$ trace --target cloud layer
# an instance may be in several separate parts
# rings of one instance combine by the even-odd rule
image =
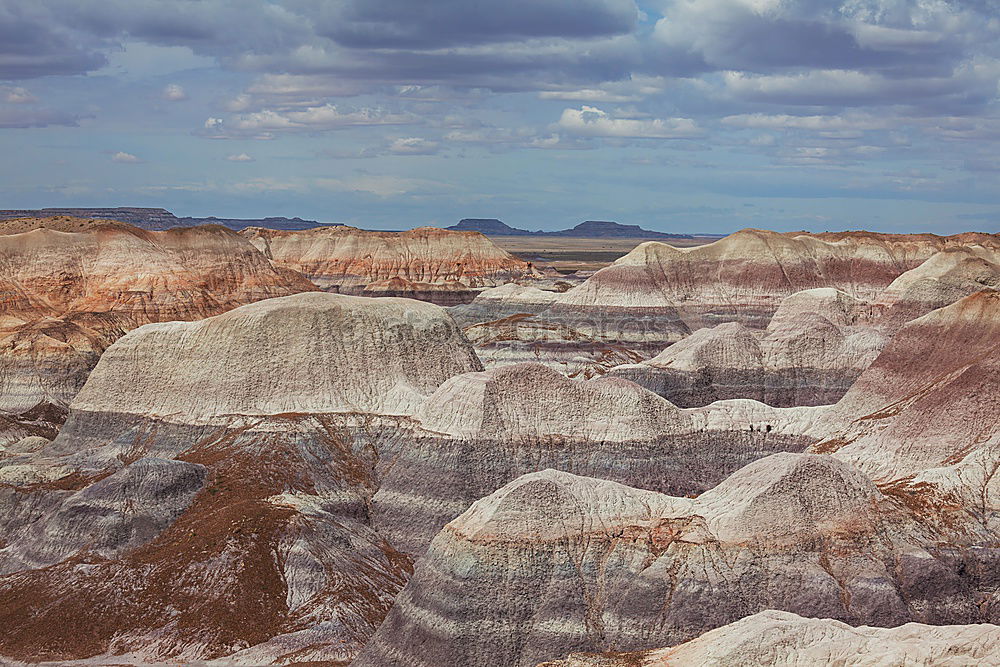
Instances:
[[[0,129],[33,147],[30,135],[86,129],[106,145],[133,145],[165,170],[212,160],[235,174],[207,172],[195,182],[141,182],[143,168],[103,189],[132,187],[134,192],[255,192],[239,183],[268,184],[268,192],[322,192],[405,202],[446,202],[457,211],[471,202],[507,202],[518,211],[551,200],[570,208],[582,201],[580,177],[561,180],[555,161],[568,165],[587,149],[588,160],[627,165],[631,178],[601,184],[637,210],[661,210],[653,194],[637,195],[668,177],[678,183],[698,172],[682,195],[696,188],[708,199],[719,191],[785,198],[853,198],[934,196],[972,206],[999,206],[995,143],[1000,139],[1000,7],[992,0],[513,0],[502,2],[433,0],[0,0]],[[277,178],[268,172],[278,159],[334,172]],[[499,157],[547,188],[526,196],[517,176],[492,172]],[[66,176],[62,192],[102,191],[82,166]],[[455,188],[424,188],[429,167],[453,175]],[[33,185],[25,172],[16,192],[50,192],[40,176]],[[142,162],[125,151],[109,153],[114,163]],[[63,138],[82,152],[92,142]],[[481,160],[474,169],[452,168],[462,161]],[[149,137],[149,150],[124,138]],[[364,159],[373,173],[357,173],[358,159]],[[687,209],[708,210],[693,199]]]

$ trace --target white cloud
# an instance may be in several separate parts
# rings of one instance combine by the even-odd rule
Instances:
[[[358,192],[372,194],[384,198],[399,196],[416,192],[437,191],[450,188],[445,184],[431,180],[383,175],[370,175],[367,174],[348,179],[340,179],[328,178],[315,180],[317,187],[337,192]]]
[[[526,148],[552,150],[583,150],[596,148],[592,143],[575,139],[570,139],[558,134],[552,134],[548,136],[539,136],[532,139],[524,144]]]
[[[783,114],[774,114],[755,113],[728,116],[722,119],[723,124],[736,127],[764,129],[789,129],[818,131],[851,130],[873,130],[884,129],[898,124],[898,120],[892,121],[888,118],[865,114],[827,115],[810,115],[802,116]]]
[[[123,151],[118,151],[113,154],[111,158],[114,162],[131,164],[142,163],[141,159],[134,155]]]
[[[5,102],[11,104],[33,104],[39,101],[30,91],[22,87],[0,87],[0,93],[2,93]]]
[[[233,184],[231,187],[238,192],[268,192],[272,191],[287,192],[303,192],[308,189],[305,183],[294,181],[282,181],[272,178],[262,177],[264,178],[255,178],[248,181]]]
[[[388,147],[389,152],[400,155],[429,155],[437,153],[439,146],[438,142],[416,137],[396,138]]]
[[[330,130],[354,126],[397,125],[417,123],[418,119],[411,115],[386,112],[380,109],[365,108],[354,111],[342,111],[335,105],[328,103],[323,105],[310,107],[300,110],[286,110],[280,111],[268,110],[242,115],[234,121],[233,127],[241,131],[280,130]]]
[[[548,100],[582,101],[618,103],[639,101],[643,97],[635,95],[630,95],[613,93],[609,91],[600,89],[581,89],[579,90],[553,91],[543,91],[538,94],[539,99]]]
[[[568,88],[542,91],[538,93],[539,99],[590,102],[619,103],[640,101],[650,96],[662,93],[666,87],[666,80],[662,77],[653,77],[634,75],[628,79],[623,81],[606,82],[599,87],[589,88]]]
[[[162,90],[162,98],[167,101],[183,101],[188,99],[188,97],[182,86],[178,84],[169,84]]]
[[[252,162],[256,160],[244,152],[244,153],[229,155],[226,159],[232,162]]]
[[[696,137],[702,135],[702,131],[692,119],[684,118],[667,118],[639,119],[614,117],[601,109],[589,106],[584,106],[579,109],[565,109],[557,125],[562,130],[583,136],[602,137],[672,139]]]

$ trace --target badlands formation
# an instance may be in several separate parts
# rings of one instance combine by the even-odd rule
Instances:
[[[70,408],[70,417],[56,439],[33,453],[0,460],[0,521],[5,539],[0,558],[0,655],[25,660],[127,656],[135,662],[188,661],[229,656],[239,664],[267,664],[293,656],[299,662],[315,658],[339,665],[352,657],[374,630],[412,569],[412,558],[396,550],[373,529],[369,513],[377,452],[361,437],[354,448],[350,429],[364,433],[372,414],[404,415],[449,377],[482,368],[468,344],[442,308],[421,302],[308,293],[254,303],[199,322],[150,324],[129,333],[107,350]]]
[[[323,289],[342,293],[375,296],[408,296],[445,304],[457,304],[470,300],[478,290],[537,275],[531,265],[502,250],[486,237],[476,232],[449,231],[433,228],[419,228],[403,232],[367,231],[345,226],[333,226],[298,232],[253,228],[241,232],[276,265],[300,272]]]
[[[991,664],[1000,661],[1000,481],[1000,299],[996,236],[742,233],[687,251],[647,243],[566,293],[552,292],[532,268],[469,236],[423,229],[393,237],[347,229],[237,234],[217,227],[147,232],[119,224],[60,220],[17,222],[0,238],[4,326],[31,363],[0,358],[9,434],[0,454],[0,661],[69,664],[176,663],[471,667],[830,664]],[[449,307],[376,294],[446,292],[453,281],[456,293],[482,290],[471,303]]]
[[[237,233],[214,226],[151,233],[122,223],[68,218],[41,219],[11,219],[0,223],[0,446],[26,436],[52,437],[68,406],[104,349],[128,330],[150,322],[200,319],[254,301],[316,289],[300,275],[274,267]]]
[[[829,619],[808,619],[786,612],[766,611],[745,618],[676,647],[643,652],[616,654],[575,654],[566,659],[542,663],[537,667],[683,667],[691,665],[718,667],[733,665],[837,665],[845,667],[867,667],[873,665],[992,665],[1000,663],[1000,627],[988,624],[934,626],[910,623],[895,628],[855,627]]]
[[[689,337],[667,348],[654,358],[639,363],[612,368],[607,375],[629,379],[648,388],[679,406],[692,407],[732,398],[751,398],[774,406],[825,405],[835,403],[880,352],[888,337],[879,329],[859,321],[865,304],[833,288],[817,288],[796,293],[784,299],[765,329],[756,331],[736,321],[696,331]]]
[[[944,237],[932,235],[894,235],[857,232],[834,234],[781,233],[746,229],[707,245],[680,249],[657,241],[644,243],[564,294],[541,296],[534,290],[508,287],[482,292],[472,303],[455,307],[452,312],[477,346],[477,352],[487,366],[518,361],[539,361],[570,375],[588,377],[604,373],[613,367],[647,360],[697,331],[734,321],[753,331],[764,331],[784,300],[803,290],[833,289],[857,303],[858,311],[852,316],[866,323],[885,318],[880,328],[889,333],[914,317],[1000,282],[1000,236],[973,233]],[[849,364],[843,370],[846,379],[827,378],[819,382],[840,384],[842,392],[862,352],[849,342],[839,356],[828,351],[819,353],[827,364]],[[836,386],[811,388],[817,399],[836,397]],[[945,253],[927,266],[923,264],[938,253]],[[777,353],[779,357],[797,353],[792,349]],[[830,375],[828,367],[819,367],[820,375]],[[781,359],[773,370],[782,376]],[[779,398],[794,390],[779,390]],[[762,395],[757,389],[746,397]]]

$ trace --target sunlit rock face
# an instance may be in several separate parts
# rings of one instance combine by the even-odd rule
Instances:
[[[290,268],[303,273],[323,289],[351,294],[363,293],[372,296],[407,296],[449,305],[470,301],[479,289],[496,286],[539,274],[527,263],[502,250],[480,233],[450,231],[433,228],[420,228],[402,232],[384,232],[368,231],[345,226],[335,226],[295,232],[250,228],[241,232],[278,266]]]
[[[227,656],[254,664],[269,663],[291,655],[330,662],[349,661],[376,628],[411,571],[412,558],[394,549],[372,526],[370,504],[377,485],[378,452],[363,437],[378,419],[401,423],[450,376],[482,369],[470,347],[443,308],[422,302],[309,293],[261,301],[201,321],[151,324],[138,328],[109,347],[70,408],[69,420],[53,442],[25,442],[0,461],[0,575],[1,656],[28,660],[128,656],[139,662],[202,660]]]
[[[784,300],[765,330],[756,330],[734,322],[696,331],[689,337],[671,346],[649,361],[612,368],[607,374],[637,382],[680,406],[691,407],[732,398],[749,398],[780,407],[833,404],[841,398],[861,372],[874,360],[889,338],[880,330],[859,320],[868,308],[861,302],[832,288],[817,288],[793,294]]]
[[[150,233],[121,223],[67,218],[19,219],[0,222],[0,404],[4,419],[16,424],[0,436],[0,441],[10,442],[28,433],[52,438],[67,408],[104,349],[128,330],[150,322],[200,319],[255,301],[316,289],[303,276],[275,267],[243,238],[225,228],[210,226]]]
[[[796,293],[818,289],[832,289],[860,305],[858,324],[865,323],[889,307],[870,307],[902,273],[916,268],[938,252],[972,247],[985,256],[1000,250],[1000,240],[993,234],[964,234],[951,237],[854,233],[812,235],[803,233],[786,234],[757,230],[743,230],[713,243],[690,248],[677,248],[661,242],[646,242],[576,287],[550,300],[525,292],[504,292],[494,298],[487,291],[471,304],[454,308],[454,316],[467,328],[487,366],[537,360],[570,375],[589,377],[600,374],[615,366],[649,359],[698,330],[734,321],[752,330],[766,330],[783,301]],[[920,303],[942,305],[948,290],[943,288],[937,296]],[[847,388],[814,391],[816,401]],[[898,310],[892,317],[905,319],[910,311]]]
[[[914,664],[937,665],[960,664],[990,664],[1000,660],[1000,627],[989,624],[949,625],[940,626],[912,623],[894,628],[855,627],[830,619],[806,618],[786,612],[770,610],[758,613],[707,633],[698,638],[675,647],[635,653],[615,654],[575,654],[564,659],[542,663],[537,667],[678,667],[682,665],[703,665],[707,666],[783,664],[840,665],[855,667],[886,664]]]
[[[776,452],[800,452],[815,440],[807,434],[825,408],[774,408],[752,401],[729,401],[694,410],[683,410],[631,382],[607,378],[575,382],[540,364],[522,364],[456,376],[443,384],[416,415],[421,428],[407,439],[383,439],[380,489],[372,501],[378,528],[401,550],[420,556],[440,529],[472,503],[521,475],[549,468],[626,483],[637,487],[679,495],[702,493],[747,463]]]
[[[995,472],[1000,464],[1000,420],[996,412],[998,293],[985,290],[905,324],[835,407],[786,409],[788,428],[823,438],[808,454],[780,453],[753,462],[693,499],[550,470],[523,476],[477,503],[441,530],[358,663],[362,665],[532,665],[578,652],[598,654],[561,664],[659,664],[676,649],[679,664],[719,655],[722,665],[732,653],[706,653],[728,630],[697,640],[698,635],[769,608],[827,620],[823,630],[808,625],[782,626],[789,658],[854,656],[932,656],[952,653],[990,657],[992,626],[983,636],[969,630],[928,630],[924,647],[903,630],[854,629],[834,622],[891,628],[907,622],[942,624],[996,623],[1000,618],[992,601],[998,583],[998,496]],[[747,400],[719,402],[684,415],[703,414],[718,424],[762,426],[765,405]],[[576,399],[582,413],[603,414],[585,400]],[[614,422],[624,411],[616,405],[604,419]],[[781,417],[766,414],[766,425],[778,425]],[[831,640],[809,639],[818,631]]]
[[[937,253],[920,265],[902,274],[895,280],[877,297],[873,306],[873,323],[888,334],[894,333],[906,323],[931,311],[951,304],[966,296],[982,290],[1000,286],[1000,256],[993,245],[976,245],[949,248]]]
[[[858,468],[826,455],[777,454],[752,463],[697,498],[676,497],[550,470],[523,476],[470,507],[438,535],[356,665],[532,665],[576,651],[634,651],[673,645],[758,611],[774,609],[857,624],[892,626],[911,620],[933,623],[970,623],[993,619],[993,612],[978,605],[991,586],[940,545],[906,505],[881,492]]]
[[[1000,413],[994,398],[1000,387],[1000,292],[988,290],[964,298],[951,305],[932,312],[905,325],[839,403],[823,416],[813,433],[823,439],[813,449],[856,464],[885,487],[947,524],[950,511],[957,507],[976,507],[985,525],[995,526],[1000,500],[1000,489],[995,473],[1000,465]]]
[[[676,309],[679,318],[690,330],[733,320],[754,328],[764,328],[783,299],[796,292],[816,288],[834,288],[858,300],[871,301],[901,273],[917,266],[939,250],[968,243],[959,237],[899,236],[868,234],[831,237],[786,234],[757,230],[743,230],[709,245],[680,249],[658,242],[644,243],[567,294],[559,302],[560,308],[584,310],[599,307],[631,311],[639,318],[645,309]],[[982,242],[996,248],[997,238],[983,234]]]

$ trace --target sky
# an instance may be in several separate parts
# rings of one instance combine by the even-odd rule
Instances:
[[[384,229],[453,224],[462,217],[494,217],[520,228],[558,230],[588,219],[614,220],[661,231],[723,233],[746,227],[811,231],[863,229],[891,232],[1000,232],[1000,0],[115,0],[0,0],[0,209],[57,206],[147,206],[168,208],[177,215],[237,217],[291,216]]]

